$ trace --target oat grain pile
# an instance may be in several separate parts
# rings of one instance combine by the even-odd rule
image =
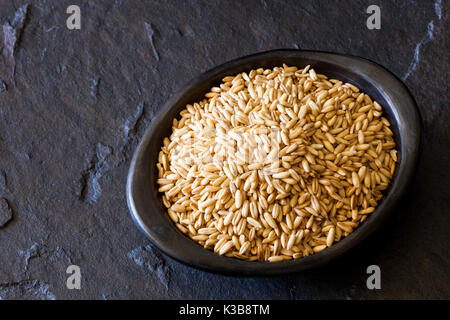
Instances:
[[[285,66],[272,69],[259,69],[224,78],[220,87],[213,87],[202,101],[187,106],[173,122],[173,132],[169,138],[165,138],[157,164],[159,175],[157,182],[170,218],[180,231],[204,247],[218,254],[253,261],[257,260],[275,262],[304,257],[321,251],[348,235],[374,211],[396,168],[397,154],[389,121],[382,116],[382,107],[353,85],[318,74],[308,66],[303,69]]]

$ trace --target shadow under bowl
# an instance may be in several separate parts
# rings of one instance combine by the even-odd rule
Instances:
[[[129,171],[127,183],[127,201],[133,219],[137,225],[160,250],[179,261],[194,267],[209,271],[243,276],[268,275],[297,272],[324,264],[340,256],[359,243],[378,228],[392,212],[395,205],[405,192],[414,174],[418,157],[421,132],[420,120],[415,101],[406,87],[397,77],[376,63],[357,57],[334,53],[294,50],[276,50],[251,55],[228,62],[202,74],[191,81],[168,100],[151,122],[134,154]],[[180,232],[168,217],[167,211],[158,192],[156,163],[163,139],[171,134],[173,120],[187,104],[202,100],[211,87],[219,85],[224,77],[257,68],[272,68],[284,64],[301,68],[309,64],[318,72],[333,78],[354,84],[384,107],[384,115],[390,122],[399,153],[398,167],[384,198],[373,213],[351,234],[332,246],[318,253],[299,259],[274,263],[245,261],[218,255],[201,247]]]

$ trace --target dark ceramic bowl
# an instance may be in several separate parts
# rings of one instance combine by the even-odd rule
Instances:
[[[230,61],[200,75],[171,97],[152,121],[134,155],[129,172],[127,184],[127,198],[132,217],[137,225],[159,249],[175,259],[192,266],[210,271],[242,275],[269,275],[296,272],[321,265],[345,253],[375,231],[392,212],[395,205],[404,193],[414,174],[418,157],[421,126],[415,101],[403,83],[394,75],[376,63],[360,58],[346,55],[322,52],[291,50],[277,50],[252,55]],[[331,247],[310,256],[294,260],[275,263],[246,261],[220,256],[201,247],[178,231],[168,217],[157,189],[157,174],[156,163],[163,139],[171,134],[172,121],[187,104],[201,100],[211,87],[219,85],[223,77],[261,67],[270,68],[284,64],[302,67],[309,64],[319,73],[354,84],[377,101],[384,107],[385,115],[391,123],[399,151],[399,166],[385,197],[374,213],[351,234]]]

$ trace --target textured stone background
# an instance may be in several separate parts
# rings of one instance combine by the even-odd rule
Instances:
[[[450,202],[449,51],[449,1],[269,1],[72,1],[43,1],[1,0],[0,8],[0,194],[0,236],[0,299],[89,299],[160,298],[285,299],[450,298],[449,253]],[[424,147],[416,177],[407,198],[399,206],[393,218],[376,234],[344,258],[322,268],[294,275],[266,278],[234,278],[202,272],[173,261],[160,253],[137,229],[130,218],[125,199],[125,182],[131,155],[154,114],[166,99],[192,77],[216,65],[241,56],[276,48],[296,48],[332,51],[362,56],[382,64],[404,80],[418,102],[424,126]],[[365,287],[366,267],[377,263],[382,269],[382,290],[370,291]],[[82,30],[72,32],[66,28],[66,7],[78,3],[82,14]],[[66,269],[69,264],[80,265],[82,273],[82,290],[66,290]],[[379,4],[382,12],[382,30],[366,29],[366,8],[371,4]]]

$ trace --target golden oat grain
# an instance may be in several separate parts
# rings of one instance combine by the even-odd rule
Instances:
[[[158,176],[156,181],[169,217],[180,231],[203,247],[218,254],[245,260],[277,262],[305,257],[323,250],[350,234],[375,210],[394,174],[399,159],[389,121],[383,117],[381,105],[362,92],[356,85],[325,77],[309,66],[301,69],[284,65],[270,69],[258,69],[223,78],[222,83],[206,93],[203,100],[189,104],[173,122],[172,134],[163,141],[157,164]]]

